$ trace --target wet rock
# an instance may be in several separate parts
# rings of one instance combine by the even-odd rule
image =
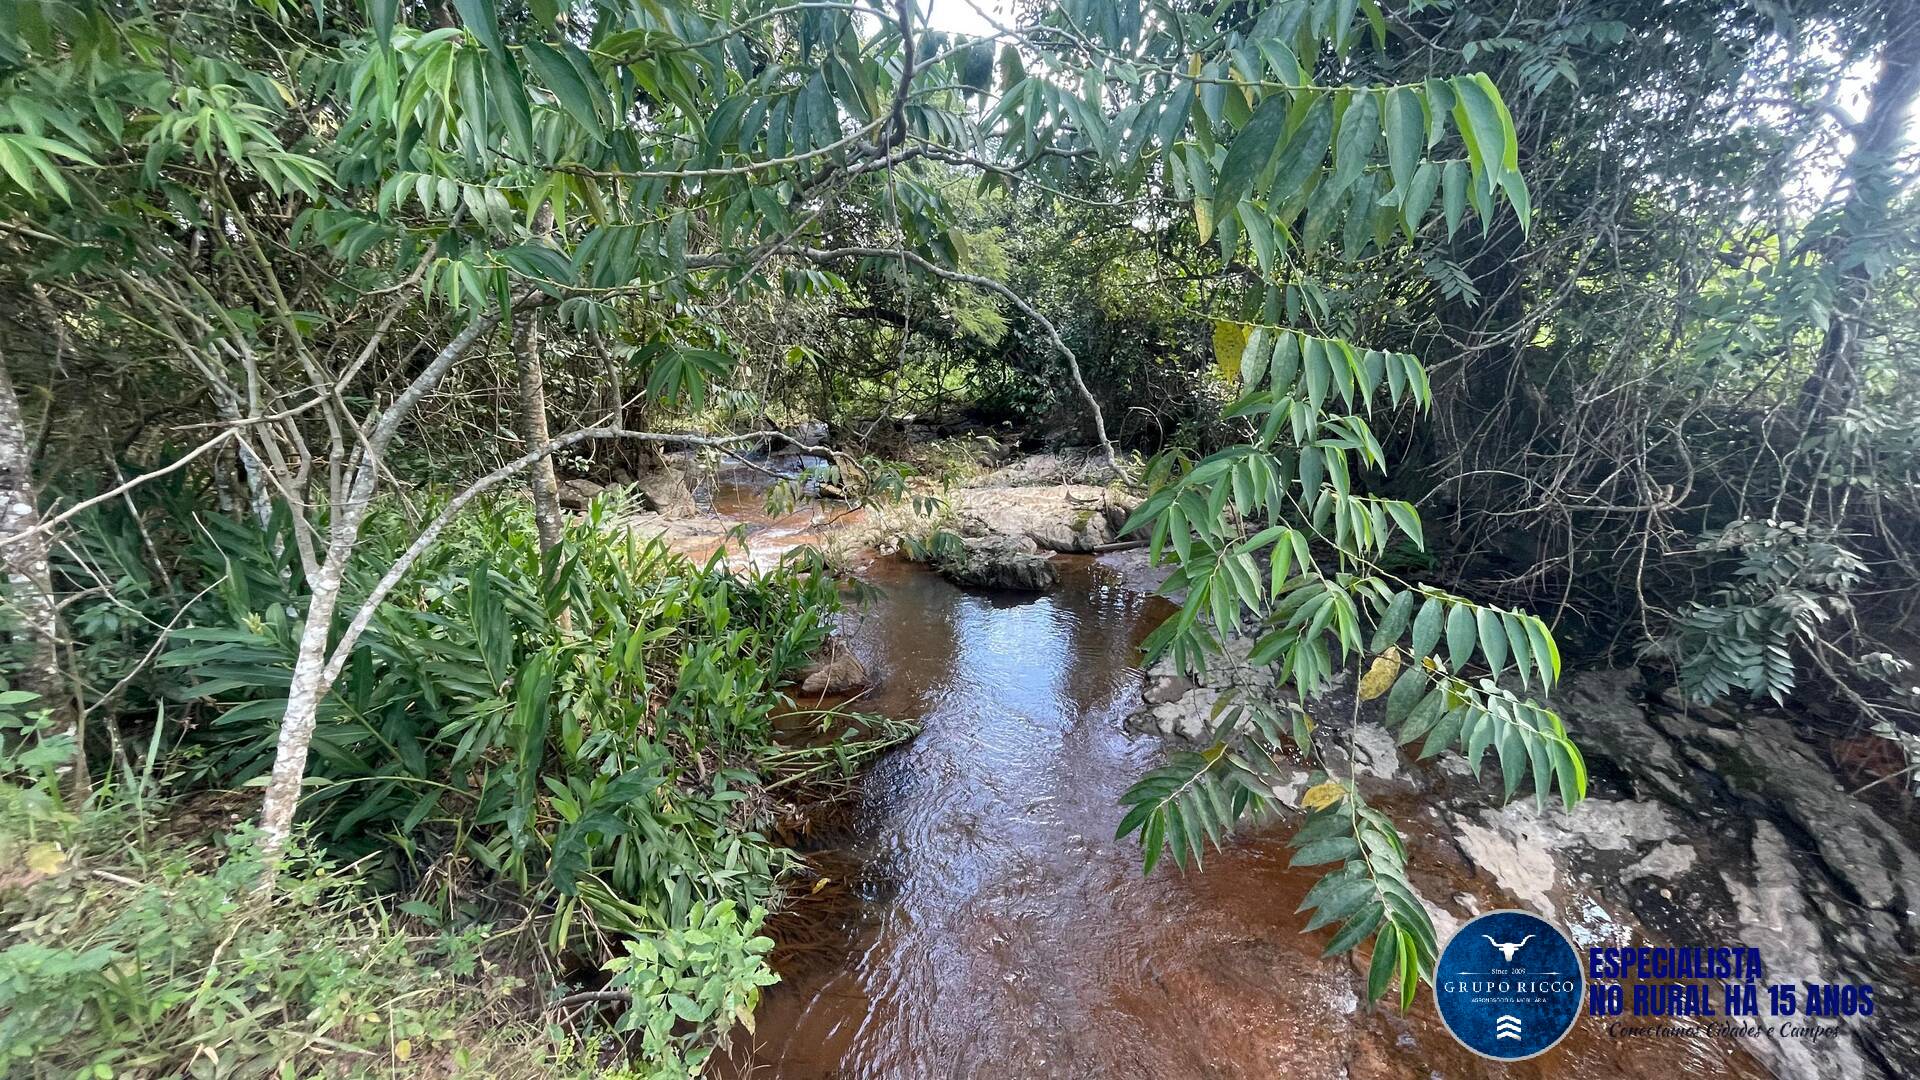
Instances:
[[[1182,675],[1163,675],[1149,678],[1142,692],[1142,698],[1148,705],[1157,705],[1170,704],[1178,701],[1198,685],[1192,680]]]
[[[1711,773],[1735,793],[1779,809],[1794,827],[1808,835],[1828,870],[1842,880],[1863,907],[1889,912],[1910,922],[1920,901],[1920,858],[1875,810],[1847,793],[1818,754],[1780,717],[1760,713],[1740,719],[1738,732],[1712,726],[1690,716],[1662,711],[1654,718],[1660,730],[1706,760]]]
[[[871,681],[869,674],[859,658],[842,642],[836,638],[829,640],[822,657],[799,672],[801,693],[812,695],[841,694],[868,687]]]
[[[1142,696],[1147,706],[1130,718],[1129,723],[1134,729],[1193,740],[1209,737],[1216,722],[1215,707],[1224,692],[1252,699],[1274,698],[1282,694],[1271,666],[1251,664],[1246,660],[1254,642],[1251,638],[1231,637],[1225,642],[1224,655],[1210,658],[1204,672],[1183,672],[1176,669],[1170,657],[1162,657],[1146,671],[1147,691]],[[1178,695],[1173,690],[1185,686]]]
[[[1670,881],[1678,878],[1694,866],[1696,859],[1696,851],[1692,846],[1668,841],[1660,843],[1645,856],[1625,870],[1622,875],[1625,880],[1632,881],[1647,877]]]
[[[1563,920],[1583,942],[1590,934],[1615,942],[1738,943],[1760,947],[1771,969],[1768,980],[1911,985],[1913,973],[1896,958],[1912,955],[1918,931],[1912,909],[1920,892],[1920,856],[1873,808],[1846,794],[1817,750],[1776,713],[1763,709],[1706,714],[1671,703],[1644,706],[1635,672],[1590,672],[1571,676],[1554,700],[1573,738],[1583,747],[1594,779],[1589,799],[1570,813],[1551,806],[1543,815],[1529,799],[1491,810],[1480,784],[1450,784],[1440,800],[1443,824],[1475,867],[1526,905]],[[1872,1027],[1844,1025],[1839,1039],[1741,1040],[1778,1075],[1793,1077],[1920,1075],[1920,1012],[1909,993],[1877,994]]]
[[[1562,871],[1555,857],[1571,859],[1599,852],[1634,852],[1677,836],[1678,830],[1666,808],[1658,803],[1588,799],[1567,812],[1552,802],[1543,812],[1533,799],[1521,798],[1502,807],[1480,809],[1477,821],[1460,820],[1456,824],[1456,840],[1469,859],[1501,887],[1526,901],[1551,919],[1569,896],[1562,884],[1577,880],[1577,875]]]
[[[1028,538],[996,535],[963,539],[961,554],[942,561],[938,568],[940,573],[956,584],[981,588],[1036,592],[1049,591],[1058,584],[1058,572]]]
[[[1180,590],[1165,594],[1159,592],[1175,568],[1169,563],[1152,565],[1149,551],[1143,546],[1101,554],[1097,558],[1099,565],[1113,572],[1120,586],[1134,593],[1164,595],[1175,604],[1184,600],[1184,592]]]

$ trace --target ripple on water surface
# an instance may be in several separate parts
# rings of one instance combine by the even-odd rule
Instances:
[[[1290,867],[1279,838],[1254,838],[1208,858],[1204,872],[1140,874],[1138,842],[1113,840],[1118,795],[1155,761],[1159,745],[1124,733],[1120,722],[1137,697],[1136,645],[1169,608],[1120,586],[1118,577],[1085,557],[1061,557],[1062,587],[1036,600],[965,592],[918,568],[883,559],[868,572],[884,597],[845,621],[849,641],[881,683],[857,708],[923,720],[923,734],[873,769],[849,857],[860,875],[858,919],[845,941],[790,968],[762,1002],[751,1058],[753,1075],[782,1078],[1061,1077],[1402,1077],[1728,1074],[1728,1063],[1715,1045],[1653,1047],[1608,1042],[1583,1025],[1567,1043],[1535,1062],[1493,1067],[1450,1042],[1425,1001],[1407,1018],[1357,1002],[1358,971],[1346,960],[1319,956],[1324,934],[1301,936],[1295,910],[1314,878]]]

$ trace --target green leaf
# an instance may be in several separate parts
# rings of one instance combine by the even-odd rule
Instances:
[[[493,0],[453,0],[463,25],[475,36],[486,49],[497,54],[503,52],[497,13],[497,6]]]
[[[1416,663],[1421,659],[1432,655],[1441,635],[1444,604],[1437,598],[1428,596],[1415,620],[1411,645],[1411,650]]]
[[[1419,550],[1425,551],[1423,528],[1417,510],[1408,502],[1397,500],[1385,502],[1385,510],[1395,523],[1414,545]]]
[[[1507,657],[1507,637],[1498,613],[1491,609],[1483,608],[1476,613],[1479,646],[1491,675],[1497,677],[1504,668]]]
[[[390,45],[392,34],[396,23],[399,0],[369,0],[369,10],[376,43],[384,48]]]
[[[1550,687],[1557,682],[1561,671],[1561,660],[1557,644],[1543,622],[1536,617],[1528,615],[1519,615],[1525,625],[1535,661],[1545,686]]]
[[[1404,192],[1408,188],[1419,165],[1425,142],[1425,115],[1414,89],[1400,86],[1388,94],[1383,118],[1384,132],[1387,144],[1390,171],[1395,188]]]
[[[1400,941],[1399,957],[1400,961],[1401,1010],[1404,1014],[1410,1009],[1414,1001],[1420,981],[1421,958],[1415,935],[1407,929],[1397,928],[1397,936]]]
[[[1431,206],[1440,183],[1440,169],[1433,161],[1421,161],[1403,192],[1401,200],[1401,211],[1404,229],[1409,236],[1417,231]]]
[[[1363,941],[1380,924],[1385,906],[1376,900],[1368,904],[1342,927],[1325,949],[1324,954],[1329,956],[1349,951]]]
[[[1397,641],[1405,631],[1412,613],[1416,597],[1412,590],[1403,590],[1395,595],[1381,619],[1370,645],[1370,651],[1377,653],[1384,652],[1388,646]]]
[[[1309,933],[1336,922],[1343,921],[1359,911],[1364,904],[1376,896],[1375,886],[1364,874],[1354,875],[1347,871],[1352,867],[1364,865],[1358,861],[1347,864],[1346,868],[1323,880],[1334,885],[1317,903],[1310,905],[1316,909],[1302,929],[1302,933]]]
[[[1446,625],[1446,632],[1449,669],[1457,675],[1471,658],[1475,643],[1476,633],[1474,612],[1470,606],[1456,603],[1448,614]]]
[[[1467,163],[1457,158],[1446,162],[1442,173],[1443,209],[1448,237],[1452,237],[1457,231],[1465,213],[1469,183]]]
[[[532,160],[535,155],[531,123],[531,114],[523,79],[509,56],[503,52],[492,52],[487,59],[487,80],[489,92],[505,120],[510,141],[516,155],[524,160]],[[481,0],[466,0],[475,4]]]
[[[1290,136],[1281,154],[1270,189],[1270,202],[1276,205],[1294,198],[1326,157],[1333,126],[1332,102],[1330,95],[1320,94],[1310,105],[1303,120]]]
[[[1317,865],[1334,862],[1341,862],[1358,855],[1361,849],[1351,836],[1337,836],[1307,843],[1292,855],[1289,865],[1297,867]]]
[[[1341,117],[1335,143],[1334,166],[1331,182],[1333,196],[1346,191],[1361,174],[1372,158],[1374,148],[1380,136],[1378,106],[1375,93],[1358,90]]]
[[[1273,94],[1264,100],[1243,129],[1234,138],[1215,183],[1214,202],[1217,207],[1233,208],[1251,190],[1256,177],[1265,170],[1279,146],[1286,129],[1288,103],[1285,95]]]
[[[1420,701],[1428,685],[1428,677],[1417,662],[1407,665],[1388,692],[1386,705],[1385,722],[1389,728],[1398,727],[1405,721]]]
[[[1400,970],[1400,932],[1382,933],[1376,940],[1369,966],[1367,991],[1368,1001],[1375,1001],[1384,996],[1390,983]]]
[[[598,86],[589,88],[573,64],[547,45],[535,38],[524,42],[523,48],[536,73],[551,91],[567,114],[596,140],[604,138],[605,133],[594,100],[601,90]]]
[[[1503,613],[1501,617],[1503,633],[1512,650],[1515,665],[1524,686],[1529,686],[1532,673],[1533,660],[1529,641],[1523,621],[1513,613]]]

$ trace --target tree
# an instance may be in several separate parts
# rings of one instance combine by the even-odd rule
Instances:
[[[1482,75],[1349,87],[1336,74],[1361,43],[1385,44],[1386,18],[1373,2],[1186,5],[1073,1],[985,41],[929,32],[908,0],[877,18],[862,4],[541,4],[503,10],[483,0],[456,0],[457,24],[423,7],[373,0],[359,13],[299,5],[253,8],[204,0],[181,7],[36,5],[7,29],[6,219],[30,273],[197,380],[219,428],[183,460],[234,453],[252,491],[293,512],[305,618],[261,821],[271,847],[283,843],[295,818],[315,716],[375,609],[447,520],[478,493],[567,447],[603,438],[728,447],[750,440],[626,430],[619,416],[552,437],[466,485],[394,563],[353,584],[359,536],[416,412],[475,351],[519,337],[531,443],[541,381],[532,370],[532,319],[634,348],[651,398],[697,404],[733,361],[700,330],[704,311],[742,295],[843,289],[844,273],[882,267],[991,294],[1038,330],[1086,407],[1103,450],[1118,464],[1099,406],[1055,324],[1003,281],[966,270],[942,182],[958,168],[991,185],[1056,185],[1097,177],[1123,191],[1159,187],[1190,207],[1197,239],[1232,261],[1247,251],[1263,281],[1238,307],[1263,316],[1238,359],[1264,439],[1195,469],[1149,503],[1157,534],[1177,550],[1222,633],[1245,602],[1266,616],[1293,597],[1319,596],[1287,656],[1303,689],[1330,673],[1322,630],[1352,646],[1360,596],[1385,620],[1407,594],[1355,573],[1394,528],[1418,536],[1403,508],[1353,491],[1348,460],[1383,463],[1361,416],[1322,412],[1389,387],[1395,400],[1425,400],[1418,363],[1284,328],[1286,275],[1334,241],[1350,257],[1438,222],[1491,221],[1499,198],[1528,215],[1511,120],[1493,83]],[[1431,611],[1445,612],[1452,663],[1435,677],[1485,715],[1522,706],[1458,676],[1478,628],[1522,628],[1511,648],[1549,671],[1537,626],[1433,593],[1416,629],[1416,655]],[[1320,533],[1338,549],[1341,570],[1326,576],[1305,557],[1262,598],[1239,579],[1257,547],[1225,532],[1228,497],[1240,518],[1301,515],[1289,549]],[[858,202],[880,208],[872,236],[830,238],[821,227],[831,208]],[[1206,646],[1193,605],[1165,642],[1185,659]],[[1493,634],[1479,634],[1481,654],[1498,674]]]

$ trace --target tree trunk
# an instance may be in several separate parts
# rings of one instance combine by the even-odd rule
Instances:
[[[39,705],[51,711],[51,732],[73,738],[72,761],[61,770],[67,790],[76,803],[91,791],[81,718],[60,667],[62,628],[51,582],[48,536],[38,529],[41,523],[31,471],[31,446],[4,356],[0,352],[0,538],[8,541],[0,550],[0,560],[4,561],[7,612],[18,620],[11,627],[21,666],[21,689],[40,695]]]
[[[319,571],[309,580],[310,598],[290,685],[286,709],[279,731],[276,753],[262,809],[260,825],[264,836],[263,853],[270,863],[262,884],[272,882],[271,861],[283,850],[291,834],[302,791],[309,748],[317,720],[318,707],[328,691],[325,675],[331,626],[341,587],[342,566],[351,553],[351,541],[344,552],[336,542]]]
[[[536,312],[529,316],[514,348],[519,387],[520,434],[529,449],[544,446],[550,439],[541,357],[540,315]],[[561,535],[561,513],[558,501],[558,480],[552,457],[548,455],[537,460],[530,469],[538,541],[543,554],[558,546]],[[551,205],[542,205],[531,226],[536,238],[551,234],[554,219]]]
[[[333,518],[325,554],[308,576],[309,598],[306,619],[290,680],[287,703],[278,734],[275,758],[262,806],[260,822],[264,867],[258,888],[262,897],[270,893],[275,879],[274,863],[290,838],[299,803],[319,706],[332,687],[334,651],[350,651],[354,643],[350,634],[330,651],[328,647],[345,571],[356,549],[360,530],[379,484],[382,456],[415,406],[435,389],[447,370],[479,339],[499,324],[497,311],[474,321],[452,338],[384,410],[368,414],[368,431],[357,463],[331,486]]]
[[[1889,22],[1881,63],[1863,121],[1857,127],[1841,181],[1850,186],[1839,219],[1825,245],[1825,259],[1837,276],[1829,327],[1812,371],[1801,389],[1799,408],[1809,433],[1852,403],[1858,384],[1858,359],[1871,314],[1873,271],[1867,256],[1874,247],[1886,248],[1898,227],[1890,215],[1899,187],[1899,159],[1907,143],[1909,118],[1920,92],[1920,3],[1893,4],[1886,16]]]
[[[547,444],[550,438],[544,390],[544,377],[540,354],[541,337],[536,316],[528,319],[514,348],[519,387],[520,435],[529,449]],[[561,512],[558,500],[558,480],[552,457],[546,455],[530,468],[536,526],[542,553],[549,551],[559,544],[561,533]]]

